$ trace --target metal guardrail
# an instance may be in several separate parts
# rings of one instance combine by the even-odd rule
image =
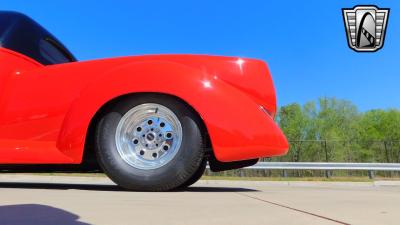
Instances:
[[[353,170],[376,171],[400,171],[400,163],[345,163],[323,162],[259,162],[252,166],[243,169],[271,169],[290,170]]]
[[[288,176],[287,170],[321,170],[325,171],[326,177],[332,177],[331,171],[336,170],[351,170],[368,171],[368,175],[370,179],[374,179],[374,171],[400,171],[400,163],[345,163],[323,162],[259,162],[253,166],[242,168],[245,169],[274,170],[283,170],[283,176],[286,177]]]

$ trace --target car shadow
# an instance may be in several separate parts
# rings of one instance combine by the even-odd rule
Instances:
[[[132,191],[124,189],[116,185],[110,184],[77,184],[55,183],[34,183],[12,182],[0,182],[0,188],[30,189],[35,189],[58,190],[70,190],[70,189],[74,190],[97,191],[111,191],[128,192],[132,192]],[[234,187],[216,187],[192,186],[187,188],[177,189],[169,192],[257,192],[258,190],[246,188]]]
[[[71,190],[69,189],[77,190],[98,191],[128,191],[116,185],[108,184],[78,184],[56,183],[39,183],[7,182],[0,182],[0,189],[3,188],[27,189],[36,189],[57,190]]]
[[[22,204],[20,205],[10,205],[0,206],[0,216],[1,224],[24,225],[54,225],[58,224],[69,225],[90,225],[84,222],[78,221],[80,217],[77,215],[62,209],[57,208],[45,205],[37,204]]]

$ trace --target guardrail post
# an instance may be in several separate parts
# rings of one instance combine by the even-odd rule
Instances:
[[[286,177],[284,178],[288,177],[288,175],[287,170],[283,170],[283,177]]]
[[[332,175],[331,171],[327,170],[325,170],[325,174],[326,178],[330,178]]]
[[[374,171],[370,170],[368,170],[368,173],[369,179],[374,179]]]
[[[265,170],[261,170],[262,177],[266,177],[267,175],[267,171]]]

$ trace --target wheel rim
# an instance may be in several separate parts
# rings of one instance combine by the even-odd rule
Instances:
[[[146,170],[160,168],[172,160],[179,150],[182,140],[182,127],[180,121],[171,110],[159,104],[151,103],[145,103],[137,106],[128,111],[121,119],[117,127],[115,139],[118,152],[124,161],[133,167]]]

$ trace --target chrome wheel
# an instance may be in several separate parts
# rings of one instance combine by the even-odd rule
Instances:
[[[180,147],[182,140],[182,127],[180,121],[171,110],[159,104],[151,103],[145,103],[137,106],[128,111],[121,119],[118,124],[115,137],[116,145],[119,154],[124,161],[133,167],[146,170],[159,168],[171,161],[177,153]]]

